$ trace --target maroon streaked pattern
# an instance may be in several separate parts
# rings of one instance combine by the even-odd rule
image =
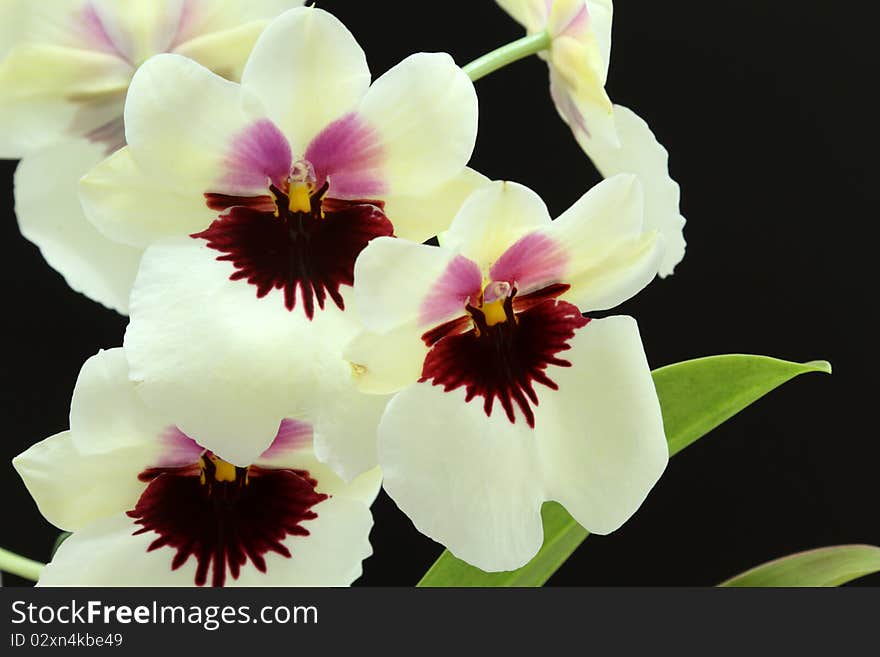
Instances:
[[[327,183],[311,196],[311,212],[290,211],[288,194],[273,185],[270,189],[275,198],[263,196],[248,198],[206,193],[206,201],[212,209],[227,209],[207,230],[191,235],[207,241],[208,247],[223,253],[216,259],[231,262],[236,269],[229,280],[245,280],[256,287],[258,299],[265,297],[274,289],[283,290],[285,307],[290,311],[294,310],[299,295],[305,315],[312,320],[316,306],[323,310],[328,295],[342,311],[346,307],[340,288],[354,284],[354,264],[361,251],[376,237],[393,235],[393,226],[384,214],[382,201],[344,201],[325,197]]]
[[[570,289],[570,285],[562,283],[550,285],[540,290],[521,296],[515,294],[512,298],[512,305],[514,313],[521,313],[535,306],[558,297]],[[432,347],[443,338],[449,335],[465,332],[472,326],[474,321],[469,313],[451,320],[437,326],[423,334],[422,339],[426,346]]]
[[[225,211],[237,206],[245,207],[264,212],[274,213],[275,209],[275,201],[270,195],[260,196],[239,196],[216,193],[205,193],[206,205],[212,210],[221,211]]]
[[[159,536],[148,546],[148,552],[167,546],[177,549],[169,568],[177,570],[193,557],[197,562],[194,584],[205,587],[209,573],[211,586],[219,587],[226,583],[228,573],[235,580],[249,561],[260,572],[267,573],[265,554],[272,552],[287,558],[294,557],[283,542],[287,536],[309,536],[309,531],[302,524],[317,517],[312,508],[329,497],[316,491],[317,482],[305,471],[288,469],[236,468],[235,481],[216,481],[213,462],[203,457],[202,464],[175,468],[152,468],[144,471],[138,479],[150,483],[134,509],[127,513],[142,527],[134,535],[155,532]]]
[[[424,334],[423,339],[428,346],[433,346],[424,363],[420,381],[440,386],[447,392],[465,387],[467,403],[479,396],[484,399],[484,412],[490,417],[497,399],[511,423],[517,422],[515,408],[519,408],[529,427],[535,428],[534,407],[540,402],[534,384],[540,384],[554,391],[559,388],[546,372],[549,366],[570,367],[572,363],[557,356],[570,348],[569,343],[577,330],[590,323],[574,305],[551,298],[565,291],[568,286],[560,285],[516,300],[515,295],[504,299],[505,320],[490,327],[482,310],[473,306],[466,307],[473,322],[470,330],[460,332],[464,327],[460,318]]]

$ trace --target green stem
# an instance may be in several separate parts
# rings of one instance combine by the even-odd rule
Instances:
[[[2,548],[0,548],[0,571],[4,571],[32,581],[37,581],[45,564],[26,558]]]
[[[553,38],[545,31],[537,34],[530,35],[501,47],[475,60],[463,68],[464,72],[470,77],[472,81],[476,81],[516,61],[548,49],[551,45]]]

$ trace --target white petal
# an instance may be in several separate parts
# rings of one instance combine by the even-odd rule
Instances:
[[[106,148],[100,144],[77,140],[57,144],[27,156],[18,166],[15,176],[16,213],[22,234],[38,246],[47,262],[62,275],[73,289],[123,314],[127,313],[129,296],[142,251],[111,240],[99,233],[83,214],[78,197],[77,184],[79,178],[104,158]]]
[[[419,321],[429,296],[438,290],[438,285],[457,255],[447,249],[419,244],[395,238],[382,237],[372,240],[358,257],[355,266],[354,306],[362,323],[372,331],[382,333],[404,325]],[[440,309],[438,313],[432,313],[432,319],[438,324],[447,319]],[[464,302],[454,312],[453,317],[464,313]],[[477,273],[476,286],[481,282]],[[465,290],[468,296],[473,290]]]
[[[0,58],[4,57],[11,49],[23,41],[25,37],[24,28],[27,19],[25,15],[27,6],[23,4],[20,0],[3,0],[2,11],[5,19],[0,23]]]
[[[201,35],[187,41],[174,48],[172,52],[193,59],[217,74],[229,80],[236,81],[240,80],[245,64],[259,36],[268,24],[268,21],[253,21],[224,30]]]
[[[394,393],[415,382],[420,378],[424,361],[428,353],[428,349],[421,337],[425,331],[413,322],[383,334],[372,333],[365,331],[356,336],[345,348],[344,357],[351,363],[355,373],[355,382],[361,391],[372,394],[383,395]]]
[[[593,34],[597,42],[604,66],[605,75],[602,79],[607,79],[608,71],[611,60],[612,44],[613,6],[612,0],[588,0],[588,9],[590,17]]]
[[[568,267],[562,277],[562,282],[572,285],[565,298],[585,312],[604,310],[614,307],[633,296],[646,286],[654,277],[663,252],[662,241],[655,232],[643,228],[644,218],[643,195],[641,184],[635,176],[620,175],[606,180],[596,186],[554,222],[544,233],[566,247],[569,255]]]
[[[146,174],[164,182],[169,188],[197,194],[210,190],[226,171],[223,163],[232,140],[261,114],[254,100],[242,92],[241,87],[218,76],[199,64],[180,55],[162,54],[152,58],[140,67],[132,80],[125,106],[126,136],[133,158]]]
[[[185,10],[186,0],[127,0],[122,4],[117,0],[89,0],[86,6],[99,23],[99,34],[109,41],[110,49],[133,64],[143,61],[155,53],[164,52],[171,47]]]
[[[192,557],[177,570],[170,569],[176,550],[167,546],[148,553],[149,544],[158,536],[151,532],[135,536],[133,532],[139,528],[130,517],[119,514],[94,523],[67,539],[41,575],[39,585],[44,586],[119,586],[180,587],[193,586],[197,561]],[[334,497],[314,506],[318,518],[303,522],[303,527],[309,531],[309,536],[288,536],[284,543],[293,555],[289,559],[271,552],[266,554],[267,572],[262,574],[250,562],[243,567],[237,581],[227,575],[226,586],[347,586],[361,575],[361,562],[372,553],[368,537],[373,522],[368,506],[356,501]]]
[[[409,57],[375,81],[363,101],[357,113],[378,132],[383,151],[385,180],[390,194],[418,195],[430,192],[461,173],[472,156],[477,133],[478,113],[477,96],[472,82],[446,53],[419,53]]]
[[[445,184],[423,195],[417,196],[391,196],[385,200],[385,212],[394,225],[396,236],[416,242],[424,242],[448,229],[467,198],[474,192],[490,183],[489,179],[472,169],[466,168],[462,173]]]
[[[155,445],[158,452],[158,439],[171,424],[165,417],[146,407],[136,392],[134,383],[130,382],[128,364],[122,348],[117,348],[100,352],[86,361],[79,374],[71,402],[70,425],[74,443],[80,451],[87,454],[109,451],[124,447],[137,447],[147,445]]]
[[[271,20],[287,10],[304,5],[304,0],[226,0],[219,2],[212,0],[189,0],[186,12],[178,32],[178,43],[203,35],[228,30],[249,22],[261,20]]]
[[[166,181],[139,167],[132,157],[130,149],[126,147],[118,151],[95,167],[82,178],[79,185],[79,197],[88,220],[102,233],[112,240],[129,245],[141,250],[155,241],[164,237],[187,235],[205,229],[217,216],[217,212],[209,209],[198,189],[181,192],[169,187]]]
[[[369,508],[374,503],[381,487],[382,481],[382,472],[380,468],[376,467],[359,475],[347,482],[333,471],[330,467],[318,460],[313,451],[298,456],[295,463],[291,463],[288,467],[307,470],[312,477],[318,481],[317,490],[333,497],[357,501]]]
[[[51,561],[40,574],[39,586],[116,587],[130,586],[155,587],[175,586],[180,587],[193,586],[197,562],[192,558],[176,571],[170,569],[175,550],[168,547],[149,552],[148,547],[157,537],[152,533],[133,535],[141,527],[124,513],[118,513],[93,522],[75,533],[63,542]]]
[[[334,489],[327,485],[328,478],[324,479],[320,489],[335,497],[357,500],[369,507],[374,503],[380,491],[383,477],[381,468],[376,467],[371,470],[363,473],[347,484],[342,479],[337,479],[338,483]]]
[[[612,103],[605,90],[602,77],[604,66],[600,59],[597,44],[583,44],[571,38],[560,38],[555,41],[550,69],[550,93],[560,116],[572,130],[577,140],[583,145],[584,140],[602,141],[610,147],[619,147],[619,141],[615,127]]]
[[[624,172],[638,175],[645,188],[645,228],[656,230],[663,236],[665,244],[665,254],[659,265],[659,274],[664,277],[672,274],[675,267],[684,257],[686,244],[683,234],[685,220],[680,213],[680,187],[670,176],[667,151],[658,141],[645,121],[626,107],[615,105],[614,114],[620,146],[615,148],[598,141],[582,141],[587,153],[603,176],[608,177]]]
[[[348,586],[362,575],[362,561],[373,553],[368,537],[373,524],[372,515],[367,505],[351,499],[334,496],[312,508],[319,516],[302,524],[309,532],[309,536],[290,536],[283,542],[293,555],[288,559],[274,553],[266,554],[267,574],[262,574],[253,567],[243,568],[239,579],[231,582],[232,586]]]
[[[447,232],[440,236],[440,244],[476,262],[486,271],[511,246],[520,238],[530,232],[547,227],[552,222],[548,210],[542,199],[530,189],[514,182],[494,182],[481,188],[467,199]]]
[[[416,384],[399,393],[390,403],[379,429],[379,450],[385,489],[421,532],[444,545],[458,557],[486,571],[512,570],[522,566],[536,554],[544,539],[540,511],[544,496],[534,434],[524,423],[511,424],[503,413],[495,413],[487,419],[481,403],[465,403],[463,390],[448,393],[427,384]]]
[[[0,63],[0,158],[17,158],[67,136],[83,136],[120,116],[125,92],[132,72],[126,63],[107,54],[41,44],[24,44],[13,49]]]
[[[307,441],[301,443],[297,441],[285,448],[277,449],[275,444],[258,458],[255,465],[277,469],[291,469],[308,471],[310,477],[318,481],[318,490],[331,496],[357,500],[368,506],[374,502],[381,486],[382,476],[381,469],[376,466],[348,482],[344,480],[325,463],[319,460],[315,453],[314,444],[309,433]],[[372,441],[375,445],[376,429],[374,424]],[[303,428],[310,426],[299,423]]]
[[[596,55],[602,60],[596,64],[596,70],[601,72],[599,79],[603,86],[606,80],[610,61],[613,11],[612,0],[554,0],[547,18],[547,28],[554,37],[576,39],[581,45],[596,46]]]
[[[616,530],[635,513],[665,469],[668,453],[660,407],[635,320],[627,316],[593,321],[575,335],[564,357],[572,363],[572,368],[553,368],[552,378],[559,386],[559,393],[544,395],[536,409],[537,445],[543,459],[546,485],[550,497],[562,503],[578,522],[593,533],[606,534]]]
[[[342,381],[337,387],[325,390],[323,403],[319,405],[314,417],[314,440],[315,452],[320,461],[327,464],[344,480],[351,481],[359,475],[376,468],[378,461],[376,444],[378,425],[389,399],[388,395],[373,395],[362,392],[356,387],[353,375],[348,380]]]
[[[317,311],[311,323],[298,305],[292,312],[287,311],[280,291],[258,300],[256,287],[244,281],[230,281],[233,265],[215,260],[219,253],[208,248],[199,239],[179,238],[160,242],[146,250],[132,295],[131,320],[124,340],[133,379],[139,382],[138,391],[148,403],[166,412],[185,433],[226,460],[243,466],[251,464],[270,445],[283,418],[311,419],[303,413],[312,410],[323,386],[351,378],[351,367],[341,358],[341,350],[358,329],[352,315],[338,310],[329,299],[325,311]]]
[[[122,36],[114,23],[115,16],[106,13],[107,3],[114,0],[98,0],[90,2],[84,2],[77,0],[64,0],[60,2],[31,2],[27,0],[7,0],[2,8],[5,22],[9,21],[21,43],[34,43],[55,45],[80,50],[101,52],[123,58],[119,45],[112,42],[112,36]],[[131,5],[138,1],[132,0]]]
[[[134,508],[146,485],[138,480],[137,475],[155,462],[157,445],[144,444],[125,447],[99,453],[84,453],[77,448],[70,432],[63,432],[36,444],[13,460],[13,464],[44,517],[57,527],[69,531],[76,531],[99,519]]]
[[[330,123],[356,108],[369,87],[370,73],[363,51],[346,27],[331,14],[317,8],[297,8],[287,12],[271,23],[258,40],[242,75],[242,85],[253,91],[263,102],[270,116],[281,128],[290,141],[294,152],[303,154],[309,142]]]

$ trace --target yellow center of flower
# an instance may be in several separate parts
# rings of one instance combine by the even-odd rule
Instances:
[[[238,468],[234,465],[229,463],[210,452],[207,452],[199,458],[199,463],[201,471],[200,480],[202,484],[217,483],[235,483],[239,478],[239,470],[245,470],[245,483],[247,483],[247,468]]]
[[[484,314],[487,325],[491,327],[504,322],[508,320],[504,305],[505,299],[503,298],[487,303],[484,303],[480,309]]]
[[[512,289],[509,283],[494,281],[485,282],[479,305],[470,308],[470,313],[474,321],[474,326],[478,336],[485,330],[511,320],[516,323],[516,318],[512,308]]]
[[[292,212],[298,212],[307,213],[311,212],[311,207],[312,185],[307,182],[293,182],[290,187],[289,194],[289,210]]]

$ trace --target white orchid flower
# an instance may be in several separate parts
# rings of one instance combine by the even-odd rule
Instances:
[[[637,174],[645,185],[646,226],[661,232],[665,240],[665,254],[658,266],[660,276],[670,275],[684,256],[686,245],[683,234],[685,220],[679,212],[680,188],[669,175],[668,154],[645,122],[630,109],[612,103],[605,90],[610,62],[613,8],[612,0],[495,0],[532,35],[546,31],[551,39],[550,48],[541,55],[549,64],[551,95],[559,113],[572,130],[577,140],[603,176],[608,177],[622,173]]]
[[[466,194],[484,178],[465,169],[474,147],[477,128],[477,98],[472,83],[447,54],[415,54],[372,83],[364,52],[344,25],[326,11],[303,7],[283,14],[262,33],[246,65],[240,85],[227,82],[193,61],[174,55],[159,55],[143,65],[133,80],[125,110],[128,145],[83,179],[80,191],[90,218],[110,237],[147,250],[131,296],[131,322],[124,341],[132,375],[147,402],[167,410],[184,432],[234,464],[248,464],[269,445],[282,418],[309,410],[309,395],[332,396],[339,404],[326,418],[315,420],[316,448],[324,460],[339,461],[325,450],[324,435],[338,429],[363,451],[357,458],[362,470],[375,465],[375,451],[359,435],[373,435],[383,407],[376,399],[358,394],[340,350],[359,328],[347,301],[356,257],[371,239],[394,234],[422,242],[447,227]],[[305,404],[291,410],[294,399]]]
[[[248,468],[235,467],[196,443],[142,403],[128,378],[127,365],[121,348],[94,355],[83,367],[73,396],[70,430],[36,444],[14,460],[14,464],[44,516],[58,528],[73,532],[40,575],[40,585],[111,586],[347,586],[361,575],[361,562],[371,554],[368,536],[373,523],[369,507],[378,492],[381,476],[375,470],[347,485],[316,459],[311,448],[310,425],[289,418],[283,423],[271,447]]]
[[[368,330],[346,349],[363,390],[379,394],[395,393],[379,425],[379,456],[386,490],[422,532],[446,546],[458,557],[487,571],[513,570],[528,562],[542,545],[541,503],[556,499],[587,529],[600,535],[615,530],[635,512],[666,467],[668,452],[658,400],[635,321],[628,317],[586,319],[581,312],[610,309],[629,298],[650,282],[663,255],[662,238],[644,227],[641,185],[634,176],[618,176],[602,182],[553,223],[544,204],[535,193],[515,183],[494,183],[469,197],[438,248],[390,238],[375,239],[362,253],[356,265],[355,303]]]
[[[123,104],[132,77],[140,63],[155,53],[173,52],[190,57],[229,79],[238,79],[252,45],[269,20],[289,8],[302,5],[305,0],[55,0],[48,2],[29,0],[5,0],[0,6],[0,56],[7,55],[0,62],[0,158],[22,159],[15,176],[16,213],[23,236],[36,244],[49,264],[62,274],[72,288],[125,315],[128,310],[129,293],[143,249],[106,238],[85,219],[78,199],[77,180],[108,155],[124,145]]]

